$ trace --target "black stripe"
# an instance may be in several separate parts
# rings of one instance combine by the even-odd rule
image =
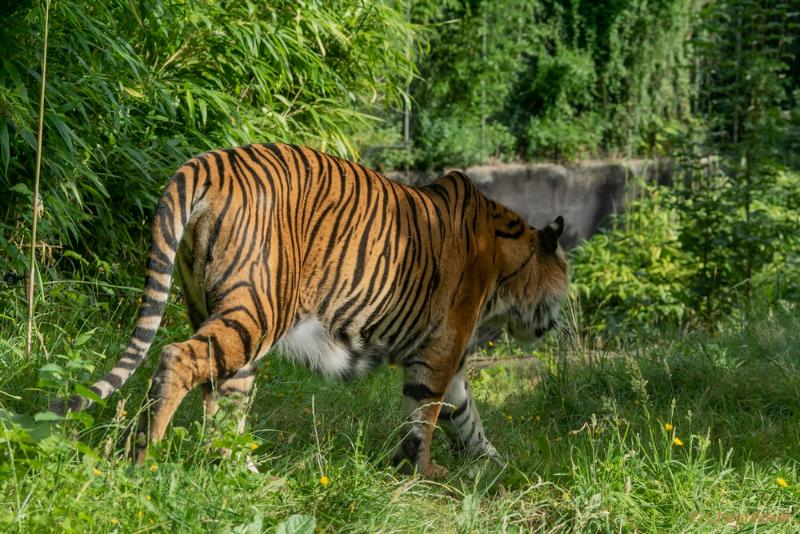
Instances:
[[[220,319],[226,327],[230,328],[236,331],[239,336],[242,343],[245,357],[245,361],[249,361],[252,357],[252,346],[251,335],[247,329],[240,321],[224,317]]]
[[[146,328],[137,326],[134,331],[133,337],[141,341],[150,342],[155,337],[156,331],[155,329]]]
[[[139,364],[138,363],[134,361],[129,361],[131,362],[120,360],[115,366],[115,368],[121,369],[125,369],[129,370],[137,368]]]
[[[414,366],[421,366],[433,371],[433,367],[425,361],[417,359],[410,360],[404,361],[402,365],[406,368]]]
[[[525,268],[525,266],[529,263],[533,256],[535,251],[532,248],[528,256],[524,261],[519,267],[509,274],[502,277],[498,279],[497,284],[501,285],[513,277]]]
[[[496,237],[512,239],[516,239],[522,236],[524,232],[524,228],[521,228],[516,231],[512,233],[499,230],[495,229],[495,235]]]
[[[158,207],[156,215],[161,235],[165,242],[173,252],[177,249],[177,239],[175,235],[175,229],[173,226],[174,211],[171,205],[171,198],[165,193]]]
[[[225,352],[216,337],[216,336],[199,336],[198,339],[202,339],[206,337],[207,341],[209,344],[209,350],[213,351],[213,355],[217,368],[217,373],[224,377],[225,368],[224,364],[225,358]]]
[[[103,380],[107,382],[113,386],[116,389],[122,386],[122,378],[110,372],[104,376]]]
[[[168,285],[164,285],[159,282],[152,276],[147,276],[145,283],[145,289],[151,289],[161,293],[168,293],[170,289]]]
[[[139,318],[144,318],[157,316],[160,317],[163,313],[165,306],[166,302],[166,296],[164,301],[146,301],[142,303],[140,309],[139,314]]]
[[[452,422],[461,415],[466,412],[469,405],[469,397],[465,402],[464,402],[454,410],[453,410],[446,415]]]
[[[158,247],[154,240],[151,249],[150,254],[148,257],[146,265],[146,269],[161,274],[171,274],[173,266],[172,262],[169,259]]]
[[[174,176],[174,180],[176,184],[177,188],[178,198],[178,202],[180,210],[181,220],[183,224],[188,219],[187,215],[186,198],[186,178],[183,172],[179,172]]]
[[[441,398],[444,394],[442,393],[433,391],[428,386],[418,383],[416,384],[405,384],[403,388],[403,395],[418,401],[425,399]]]

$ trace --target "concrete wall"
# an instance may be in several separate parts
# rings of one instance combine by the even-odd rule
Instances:
[[[484,194],[514,210],[535,227],[541,227],[549,223],[559,214],[565,218],[566,224],[561,243],[568,250],[594,233],[600,226],[609,214],[620,211],[624,208],[626,185],[631,178],[639,176],[662,183],[668,183],[672,174],[670,163],[635,160],[627,160],[616,162],[585,162],[568,166],[553,164],[504,164],[469,167],[464,171]],[[396,172],[388,174],[392,179],[416,185],[430,183],[443,173],[413,173],[409,176]]]

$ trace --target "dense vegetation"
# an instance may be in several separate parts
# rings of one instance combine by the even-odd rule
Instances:
[[[449,0],[297,2],[149,0],[52,1],[51,8],[38,255],[41,280],[36,298],[34,351],[24,354],[26,300],[19,279],[27,272],[45,0],[11,0],[0,7],[0,272],[0,531],[82,531],[207,530],[241,532],[386,531],[672,530],[784,529],[800,519],[800,360],[800,2],[716,1]],[[400,429],[398,372],[389,368],[357,384],[332,384],[273,358],[261,371],[248,431],[238,437],[227,420],[203,421],[197,395],[188,398],[165,445],[143,469],[128,463],[129,437],[162,345],[189,336],[188,319],[176,294],[144,369],[111,401],[63,421],[44,411],[49,399],[73,392],[113,364],[132,329],[151,211],[168,175],[188,156],[213,147],[270,140],[304,143],[389,168],[407,165],[424,169],[486,161],[624,156],[663,157],[674,162],[673,184],[662,186],[632,180],[626,211],[571,253],[573,290],[560,332],[538,347],[520,347],[503,338],[480,350],[489,367],[474,371],[474,389],[490,436],[510,463],[502,472],[481,462],[464,462],[438,437],[433,452],[453,473],[439,485],[399,476],[386,466]],[[403,148],[403,108],[410,105],[409,143]],[[247,473],[242,457],[251,453],[262,474]],[[233,459],[214,458],[218,446],[233,448]]]
[[[408,151],[383,155],[390,165],[405,161],[416,167],[434,168],[475,163],[489,158],[570,160],[607,155],[624,157],[671,155],[671,148],[665,141],[668,133],[685,127],[690,117],[702,118],[733,135],[738,114],[752,103],[760,108],[762,122],[771,118],[786,121],[768,112],[777,109],[795,118],[790,132],[770,127],[784,154],[797,154],[800,68],[794,58],[800,50],[796,2],[769,3],[749,0],[704,3],[693,0],[631,0],[616,2],[529,0],[499,0],[491,2],[449,0],[442,2],[413,1],[412,20],[430,27],[430,52],[419,62],[420,76],[412,83],[411,140]],[[727,117],[720,123],[708,116]],[[755,76],[747,91],[742,89]]]
[[[431,40],[431,53],[420,63],[421,77],[412,87],[412,94],[419,106],[413,113],[412,161],[414,165],[438,167],[473,163],[491,157],[572,159],[608,153],[630,155],[651,149],[652,137],[666,125],[685,119],[690,113],[692,92],[691,71],[683,66],[690,60],[692,23],[696,10],[694,1],[567,2],[544,0],[502,0],[493,2],[448,1],[414,12],[421,22],[438,24]]]
[[[741,1],[715,3],[706,8],[696,28],[695,69],[700,73],[695,96],[697,111],[685,124],[663,130],[659,142],[678,166],[673,186],[646,191],[623,217],[618,215],[611,231],[590,240],[575,253],[575,276],[586,308],[592,315],[591,326],[601,331],[610,325],[617,335],[642,323],[656,329],[663,320],[682,325],[691,320],[710,326],[714,321],[756,298],[772,303],[779,301],[797,302],[800,297],[800,175],[797,171],[798,98],[800,90],[796,57],[799,14],[798,5],[762,6],[756,2]]]
[[[309,144],[344,155],[354,154],[358,135],[369,121],[368,106],[397,104],[413,71],[409,49],[413,30],[401,14],[383,5],[367,7],[355,0],[311,4],[302,9],[294,1],[262,3],[240,2],[126,1],[92,2],[62,0],[52,3],[42,189],[43,212],[41,241],[71,251],[90,262],[111,262],[109,269],[118,273],[129,260],[138,264],[143,236],[149,233],[149,217],[163,185],[178,165],[193,155],[208,149],[257,141],[279,140]],[[4,49],[0,78],[0,230],[0,265],[24,272],[19,244],[26,242],[31,206],[43,23],[41,3],[20,1],[6,6],[5,22],[0,28],[0,48]]]

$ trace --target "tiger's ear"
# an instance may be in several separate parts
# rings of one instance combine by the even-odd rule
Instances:
[[[538,236],[541,244],[545,251],[549,253],[555,253],[558,245],[558,238],[562,235],[564,227],[564,221],[563,217],[559,215],[553,222],[544,228],[538,231]]]

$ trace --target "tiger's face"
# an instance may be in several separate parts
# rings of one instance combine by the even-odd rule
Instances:
[[[508,277],[504,291],[507,301],[506,324],[510,334],[520,341],[529,342],[543,336],[556,325],[560,307],[567,293],[568,287],[568,273],[566,256],[558,241],[564,229],[564,220],[560,215],[551,224],[540,230],[527,228],[523,241],[526,245],[527,251],[518,246],[512,253],[509,264],[519,263],[513,276]]]

